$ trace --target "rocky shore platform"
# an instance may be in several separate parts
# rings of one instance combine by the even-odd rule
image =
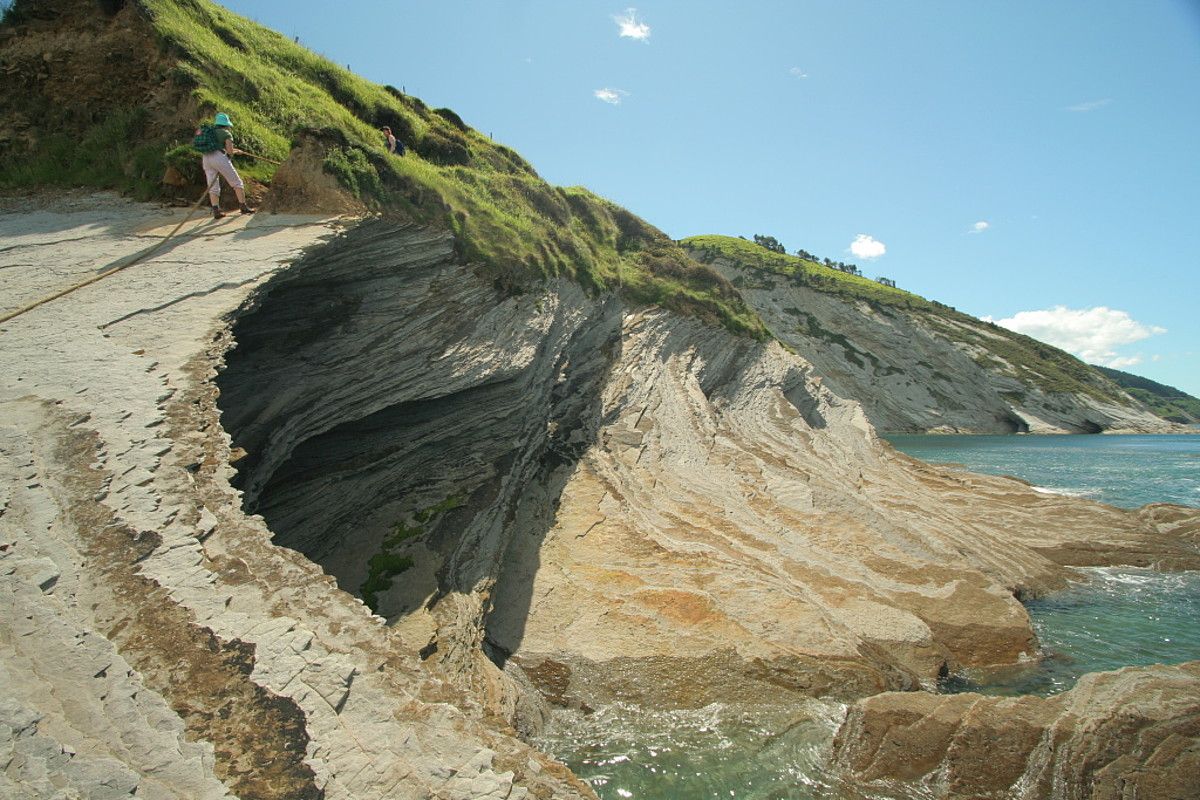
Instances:
[[[388,222],[261,214],[190,222],[166,244],[159,243],[184,214],[92,195],[0,212],[0,302],[7,313],[155,248],[139,263],[0,324],[0,795],[15,796],[318,798],[504,798],[595,797],[568,769],[523,743],[553,703],[584,709],[618,698],[657,707],[698,707],[718,699],[758,701],[782,694],[838,698],[852,704],[838,744],[841,768],[865,781],[909,781],[943,796],[1065,796],[1166,796],[1193,785],[1200,678],[1193,667],[1146,668],[1091,678],[1067,697],[1038,701],[940,697],[925,691],[946,671],[1034,657],[1037,642],[1020,599],[1064,586],[1070,565],[1133,564],[1169,569],[1200,568],[1200,513],[1159,505],[1131,512],[1035,491],[1025,483],[921,464],[880,441],[857,402],[832,393],[810,363],[772,342],[757,342],[558,280],[519,296],[501,294],[479,269],[459,261],[449,235]],[[965,778],[993,740],[1007,743],[986,778]],[[1088,767],[1059,769],[1082,747]]]

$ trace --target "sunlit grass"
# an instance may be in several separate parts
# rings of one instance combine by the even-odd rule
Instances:
[[[463,257],[486,268],[504,291],[523,291],[556,276],[576,280],[592,291],[618,290],[635,302],[653,303],[720,323],[739,333],[765,338],[765,328],[736,292],[710,270],[694,262],[664,234],[611,203],[583,189],[554,187],[544,182],[518,154],[470,128],[452,110],[431,108],[391,87],[374,84],[277,33],[205,0],[142,0],[162,47],[180,58],[174,76],[202,109],[227,111],[234,119],[238,146],[276,160],[284,160],[298,136],[308,133],[333,143],[324,165],[352,193],[373,208],[453,230]],[[410,150],[402,159],[387,154],[378,128],[388,124]],[[271,170],[255,163],[248,174],[269,182]],[[172,142],[176,159],[184,155],[181,138]]]
[[[687,238],[681,243],[697,254],[702,261],[723,258],[742,267],[784,277],[819,291],[882,307],[891,307],[918,314],[934,329],[951,341],[967,344],[976,348],[975,360],[983,368],[1002,373],[1049,393],[1080,393],[1111,402],[1129,404],[1111,383],[1095,370],[1070,354],[1024,335],[979,320],[945,305],[901,289],[890,287],[865,277],[851,274],[797,256],[774,252],[753,242],[735,237],[707,235]]]

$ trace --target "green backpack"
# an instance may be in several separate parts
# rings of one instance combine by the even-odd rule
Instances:
[[[205,154],[223,149],[223,143],[217,136],[217,130],[216,126],[209,124],[202,124],[196,131],[193,140],[193,148],[199,152]]]

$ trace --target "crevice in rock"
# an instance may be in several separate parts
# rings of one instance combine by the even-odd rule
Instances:
[[[1003,430],[1008,433],[1028,433],[1030,429],[1029,424],[1023,419],[1014,413],[999,414],[997,418]]]
[[[512,536],[545,536],[566,477],[595,439],[600,426],[600,388],[620,346],[621,312],[615,299],[591,299],[571,283],[540,297],[500,295],[489,280],[458,261],[450,237],[382,221],[362,225],[312,253],[291,269],[268,281],[232,329],[237,343],[217,380],[224,426],[245,456],[236,463],[246,511],[263,515],[277,543],[305,554],[385,617],[396,619],[420,609],[436,614],[447,595],[478,597],[478,612],[448,609],[423,657],[448,658],[462,646],[481,648],[488,587],[496,581]]]

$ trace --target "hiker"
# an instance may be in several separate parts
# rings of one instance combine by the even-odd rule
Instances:
[[[232,124],[228,115],[222,112],[216,114],[212,125],[203,124],[195,135],[194,146],[203,153],[202,162],[214,219],[219,219],[225,216],[220,209],[220,183],[217,175],[223,176],[233,189],[239,202],[241,213],[246,214],[254,213],[255,209],[247,205],[243,182],[231,161],[231,156],[245,153],[234,146],[231,130]]]
[[[405,145],[397,139],[389,126],[384,126],[381,130],[385,135],[385,145],[388,152],[395,155],[404,156],[405,152]]]

